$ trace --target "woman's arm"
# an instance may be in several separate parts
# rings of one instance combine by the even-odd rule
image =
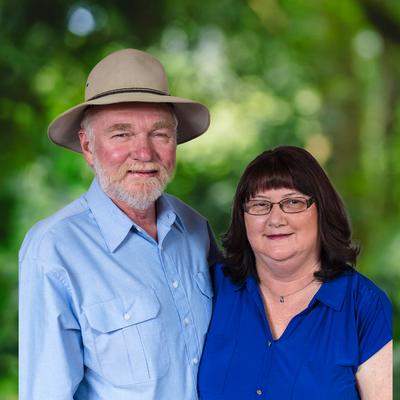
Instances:
[[[362,400],[391,400],[393,395],[392,389],[393,383],[392,367],[393,365],[393,343],[392,340],[362,364],[360,366],[356,374],[356,378],[360,395]]]

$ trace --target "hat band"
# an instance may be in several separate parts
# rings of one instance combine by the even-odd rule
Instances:
[[[145,88],[122,88],[120,89],[116,89],[103,92],[92,97],[87,100],[87,101],[91,101],[99,98],[115,94],[124,93],[136,92],[149,93],[161,95],[167,95],[169,94],[155,89]]]

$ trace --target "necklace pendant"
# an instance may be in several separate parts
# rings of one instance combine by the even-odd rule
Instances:
[[[280,296],[280,301],[279,299],[280,303],[284,303],[284,297],[282,296]]]

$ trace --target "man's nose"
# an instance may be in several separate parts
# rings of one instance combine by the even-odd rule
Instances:
[[[132,140],[131,147],[131,157],[136,160],[141,161],[153,161],[153,146],[149,137],[142,135],[138,135]]]

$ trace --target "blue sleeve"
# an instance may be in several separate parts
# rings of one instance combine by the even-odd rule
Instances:
[[[378,351],[393,338],[392,327],[392,308],[390,300],[385,293],[371,282],[367,281],[364,287],[360,290],[359,295],[357,314],[357,321],[359,345],[359,364],[362,364]]]
[[[20,264],[19,303],[19,400],[38,400],[49,399],[72,400],[75,392],[83,376],[83,353],[79,325],[71,308],[68,287],[68,280],[62,272],[62,268],[47,269],[42,261],[25,258]]]

